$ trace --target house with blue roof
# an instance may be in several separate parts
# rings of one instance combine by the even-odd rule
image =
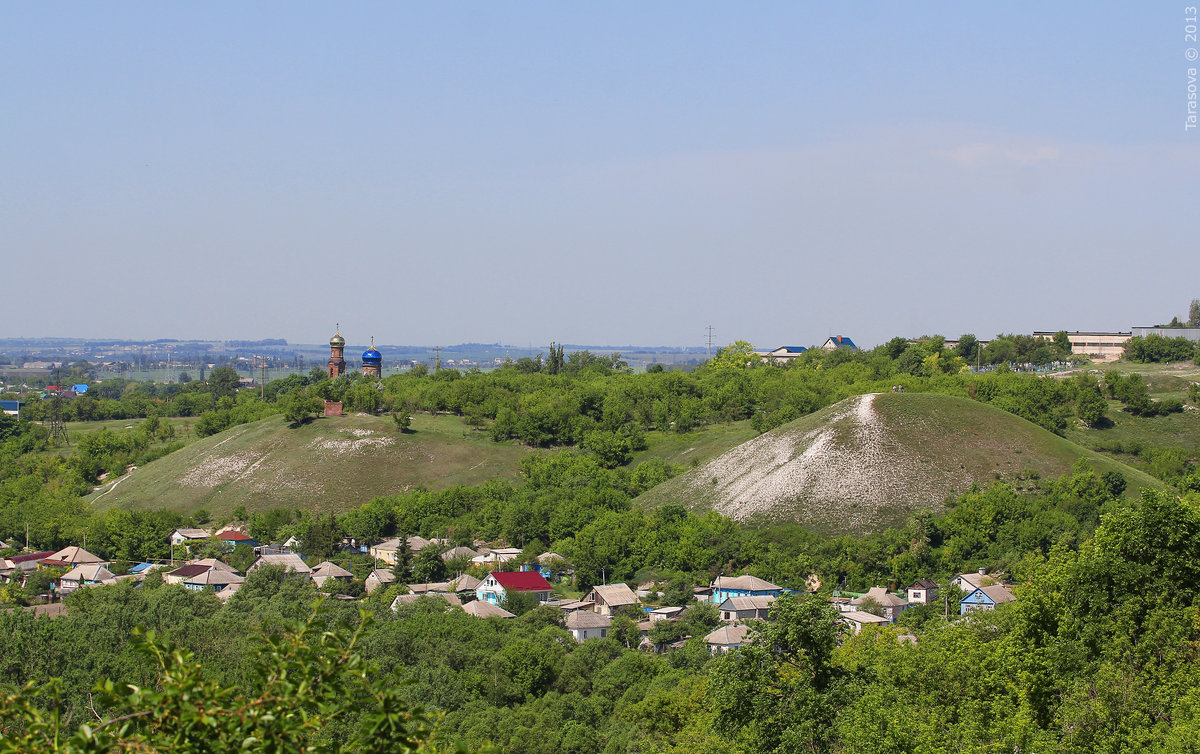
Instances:
[[[711,584],[712,594],[711,601],[719,605],[734,597],[769,597],[778,598],[784,590],[780,587],[757,577],[748,575],[736,576],[738,577],[719,576]]]
[[[0,411],[7,415],[19,416],[20,408],[24,406],[24,402],[19,400],[0,400]]]
[[[765,361],[787,362],[804,354],[808,349],[803,346],[781,346],[769,351],[757,351],[756,353]]]
[[[843,336],[830,336],[820,348],[825,351],[831,351],[840,348],[848,348],[854,350],[858,350],[858,348],[850,338]]]

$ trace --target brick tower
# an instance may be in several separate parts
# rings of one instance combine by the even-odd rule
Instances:
[[[340,333],[340,324],[337,331],[330,341],[331,354],[328,365],[328,377],[334,378],[345,374],[346,366],[343,356],[344,349],[346,341]]]

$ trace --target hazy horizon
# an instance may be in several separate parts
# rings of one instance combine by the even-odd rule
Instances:
[[[748,8],[709,3],[619,7],[361,4],[348,6],[212,3],[203,5],[42,3],[11,6],[0,34],[7,138],[0,142],[0,233],[8,284],[0,309],[0,336],[226,340],[282,337],[293,343],[323,343],[337,324],[358,343],[609,343],[702,346],[710,324],[715,346],[742,339],[761,347],[818,344],[833,333],[869,346],[900,335],[1127,329],[1183,316],[1200,291],[1193,275],[1200,162],[1196,131],[1184,129],[1188,92],[1182,6],[1103,4],[838,8],[778,3]]]

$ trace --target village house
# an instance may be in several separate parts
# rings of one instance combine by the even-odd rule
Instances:
[[[212,536],[211,531],[201,528],[182,528],[173,530],[169,536],[169,544],[172,546],[186,546],[187,544],[208,539]]]
[[[707,635],[704,640],[709,652],[714,655],[727,653],[740,647],[747,642],[747,636],[749,632],[749,627],[743,624],[735,624],[718,628]]]
[[[662,620],[675,621],[682,619],[685,608],[674,606],[667,606],[654,609],[649,611],[647,615],[649,622],[654,623]]]
[[[329,561],[324,561],[312,568],[310,575],[311,579],[317,587],[321,587],[327,582],[332,580],[347,583],[353,580],[353,574],[349,571]]]
[[[960,615],[966,615],[973,612],[993,610],[999,605],[1017,600],[1010,589],[1002,585],[991,585],[977,588],[963,598],[960,604]]]
[[[369,595],[378,589],[386,586],[395,582],[396,578],[394,573],[390,570],[384,569],[374,569],[367,577],[364,582],[365,591]]]
[[[55,554],[50,551],[43,551],[12,556],[8,558],[0,559],[0,579],[24,583],[24,579],[27,574],[35,569],[43,562]]]
[[[462,557],[469,559],[476,557],[479,553],[471,548],[463,546],[459,546],[449,549],[441,553],[441,559],[445,562]]]
[[[874,625],[885,625],[888,623],[887,619],[870,613],[855,610],[839,613],[839,620],[851,627],[852,632],[857,636],[865,626]]]
[[[262,555],[247,569],[248,573],[267,566],[283,566],[286,572],[300,574],[307,577],[311,572],[310,567],[306,565],[301,557],[294,553]]]
[[[927,579],[919,579],[905,589],[907,602],[926,604],[934,602],[937,598],[939,588],[937,582]]]
[[[457,608],[461,608],[462,604],[457,595],[451,593],[437,592],[438,593],[416,594],[412,593],[397,595],[391,604],[392,611],[397,610],[400,605],[414,604],[417,600],[424,598],[441,599],[451,606]]]
[[[883,616],[888,623],[895,623],[901,612],[909,607],[909,602],[893,594],[882,587],[872,587],[866,594],[851,601],[852,607],[859,608],[869,602],[874,602],[882,608]]]
[[[481,580],[469,574],[460,574],[447,582],[447,590],[458,594],[462,597],[468,597],[474,598],[475,591],[482,582]]]
[[[591,638],[606,638],[612,622],[609,615],[586,611],[576,611],[567,615],[565,626],[577,642],[581,643]]]
[[[44,567],[72,567],[80,565],[99,564],[108,566],[109,562],[77,546],[70,546],[52,554],[52,555],[40,562]]]
[[[468,614],[478,618],[488,618],[495,617],[504,619],[515,618],[514,614],[498,606],[488,602],[479,600],[472,600],[462,605],[462,609]]]
[[[534,595],[538,602],[543,603],[550,599],[553,590],[550,584],[539,574],[535,572],[493,572],[486,577],[476,589],[476,599],[496,604],[502,603],[509,592],[521,592]]]
[[[520,548],[510,548],[484,549],[480,554],[473,558],[471,562],[477,565],[494,567],[517,558],[522,554]]]
[[[756,351],[755,353],[761,357],[763,361],[769,362],[773,361],[777,363],[784,364],[804,354],[808,349],[802,346],[781,346],[768,351]]]
[[[216,539],[226,543],[226,547],[230,550],[234,549],[237,545],[244,545],[255,548],[259,545],[258,541],[244,532],[234,529],[230,529],[221,532],[216,535]]]
[[[547,605],[558,608],[567,614],[583,610],[594,612],[595,605],[592,601],[581,600],[559,599],[557,600],[551,600],[546,603]]]
[[[616,583],[618,584],[594,586],[584,597],[584,601],[594,602],[594,611],[600,615],[612,616],[622,607],[634,606],[638,605],[638,599],[632,590],[625,583]]]
[[[782,588],[764,580],[750,575],[743,575],[735,577],[719,576],[712,582],[711,588],[712,592],[711,601],[718,605],[731,597],[771,596],[777,598],[782,594]]]
[[[954,576],[950,582],[951,586],[956,587],[967,593],[983,586],[990,586],[999,583],[998,579],[987,574],[987,568],[980,568],[976,573],[961,573]]]
[[[377,560],[393,565],[396,563],[397,554],[400,549],[400,541],[399,537],[393,537],[369,548],[370,555]],[[428,540],[418,536],[410,536],[405,539],[410,553],[414,555],[430,545],[443,545],[445,540]]]
[[[181,583],[186,589],[198,591],[209,587],[215,592],[220,593],[232,586],[239,586],[246,580],[241,575],[231,570],[212,567],[204,570],[200,573],[185,577]]]
[[[776,601],[776,597],[768,596],[738,597],[730,597],[720,604],[719,608],[721,615],[721,620],[725,622],[739,622],[749,620],[767,620],[770,606]]]
[[[64,595],[69,594],[82,587],[101,584],[116,584],[116,576],[103,565],[94,563],[77,566],[66,573],[59,580],[59,591]]]
[[[819,347],[824,351],[831,351],[840,348],[847,348],[857,350],[859,349],[850,338],[843,336],[831,336]]]

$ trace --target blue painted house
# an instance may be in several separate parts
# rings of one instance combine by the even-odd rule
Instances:
[[[998,605],[1014,601],[1016,599],[1008,587],[1000,585],[978,587],[964,597],[960,603],[960,615],[966,615],[972,612],[990,610],[994,610]]]
[[[14,400],[2,400],[0,403],[0,410],[5,414],[16,416],[19,416],[20,408],[24,406],[24,401]]]
[[[753,597],[766,596],[778,598],[784,590],[780,587],[757,577],[747,575],[734,577],[722,576],[716,578],[711,584],[712,592],[711,601],[718,605],[733,597]]]

